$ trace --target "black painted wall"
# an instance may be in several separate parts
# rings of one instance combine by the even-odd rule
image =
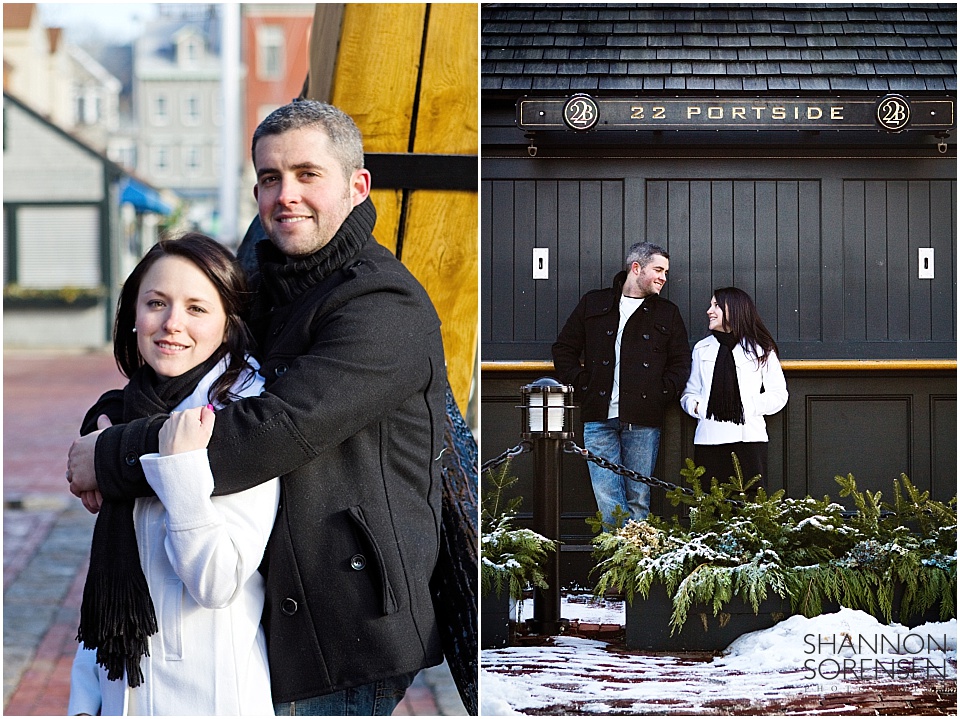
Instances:
[[[714,288],[733,284],[750,292],[779,344],[783,359],[956,358],[956,158],[884,151],[852,157],[837,153],[814,158],[798,156],[667,155],[626,157],[624,152],[569,156],[484,158],[481,192],[482,263],[481,336],[483,360],[550,359],[550,346],[583,292],[607,284],[621,267],[626,247],[643,239],[663,245],[671,255],[670,277],[664,295],[680,306],[693,343],[706,333],[705,311]],[[532,251],[536,246],[550,249],[549,280],[532,280]],[[935,279],[918,279],[918,251],[922,246],[935,248]]]
[[[923,148],[836,148],[759,147],[643,148],[636,144],[617,147],[546,147],[533,159],[518,147],[488,147],[481,166],[481,355],[484,362],[550,360],[550,346],[583,292],[610,283],[631,243],[646,240],[665,246],[671,255],[670,278],[664,294],[682,308],[691,346],[707,333],[705,313],[713,288],[734,284],[752,293],[786,360],[956,360],[956,158]],[[853,473],[861,487],[891,495],[892,479],[902,473],[943,501],[957,494],[956,372],[948,370],[847,370],[787,371],[790,403],[769,421],[771,489],[785,488],[790,496],[838,496],[834,475]],[[583,519],[596,511],[585,461],[567,453],[561,461],[561,581],[564,586],[591,586],[590,531]],[[487,369],[482,373],[481,462],[519,443],[519,387],[551,372]],[[684,459],[691,456],[695,422],[676,407],[667,415],[656,476],[679,484]],[[534,504],[531,454],[524,454],[511,463],[528,515]],[[549,248],[549,280],[532,280],[532,248]],[[918,279],[919,247],[935,248],[935,279]],[[651,509],[660,515],[678,512],[654,489]],[[575,411],[575,441],[582,442],[582,427]]]

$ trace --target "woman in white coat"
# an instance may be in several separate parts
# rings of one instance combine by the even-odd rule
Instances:
[[[707,314],[711,334],[697,343],[693,350],[691,373],[680,401],[685,412],[698,420],[694,441],[694,462],[706,469],[705,477],[715,477],[723,482],[735,475],[731,454],[736,453],[745,481],[760,475],[762,484],[766,485],[768,436],[764,416],[779,413],[789,398],[775,340],[762,321],[751,297],[738,287],[715,289]]]
[[[259,394],[263,385],[255,360],[245,353],[251,342],[240,315],[247,296],[243,273],[230,253],[212,239],[193,233],[178,240],[161,242],[150,250],[124,284],[116,314],[114,352],[119,366],[130,381],[125,389],[105,393],[84,422],[107,426],[100,413],[116,422],[136,416],[171,413],[159,434],[159,452],[138,458],[154,494],[129,502],[112,501],[104,487],[93,543],[79,630],[80,644],[73,664],[69,715],[273,715],[265,638],[260,622],[264,601],[264,581],[258,570],[277,510],[280,484],[276,479],[234,495],[211,497],[215,485],[205,450],[213,431],[215,410],[236,398]]]

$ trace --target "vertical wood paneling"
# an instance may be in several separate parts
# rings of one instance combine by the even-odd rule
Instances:
[[[669,183],[653,182],[647,183],[659,192],[650,193],[648,200],[649,204],[657,203],[657,215],[659,224],[648,228],[648,236],[651,242],[665,247],[670,254],[670,272],[664,295],[679,306],[684,317],[689,317],[691,311],[697,308],[694,274],[698,264],[692,260],[692,253],[690,233],[690,190],[689,183],[685,181],[673,181]],[[666,185],[664,191],[658,191]]]
[[[689,183],[689,237],[691,278],[690,287],[690,302],[693,307],[703,304],[704,296],[709,301],[709,293],[716,287],[712,262],[711,232],[712,228],[711,206],[712,182],[695,180]]]
[[[779,341],[797,341],[799,337],[799,281],[798,277],[799,265],[799,231],[798,182],[777,182],[777,213],[776,217],[777,235],[777,302],[775,307],[758,307],[763,317],[771,317],[775,312],[778,319],[778,327],[776,336]]]
[[[956,208],[957,186],[955,181],[935,181],[931,183],[930,201],[931,223],[931,245],[935,251],[935,279],[931,281],[932,299],[932,329],[934,337],[957,340],[957,252],[956,233],[957,221]]]
[[[601,183],[597,181],[584,181],[579,183],[579,199],[580,209],[579,214],[580,278],[581,294],[592,289],[604,286],[609,283],[610,278],[604,276],[602,264],[601,195]]]
[[[733,251],[733,192],[732,183],[727,181],[713,181],[711,185],[711,227],[713,270],[713,286],[710,291],[721,286],[730,286],[734,284],[736,258]],[[705,300],[709,303],[709,295]]]
[[[778,284],[777,201],[777,188],[775,182],[757,181],[755,191],[756,213],[756,261],[757,269],[756,292],[754,299],[765,324],[776,339],[781,339],[777,311]]]
[[[646,181],[641,178],[626,178],[623,185],[624,189],[624,222],[625,232],[624,243],[626,247],[638,242],[647,241],[646,214],[646,202],[645,197]]]
[[[886,250],[887,286],[888,296],[884,298],[887,305],[888,325],[886,339],[901,341],[910,340],[909,312],[911,276],[915,277],[917,273],[913,269],[916,262],[916,252],[912,257],[909,253],[907,182],[895,180],[887,182],[886,195]]]
[[[804,341],[821,341],[821,329],[823,325],[823,315],[821,307],[821,282],[820,278],[822,249],[821,222],[821,196],[819,181],[800,181],[799,186],[798,208],[799,234],[798,250],[799,256],[799,274],[798,278],[799,340]]]
[[[484,341],[488,342],[493,339],[494,316],[492,301],[494,294],[493,280],[494,276],[492,256],[494,243],[493,216],[494,218],[492,190],[494,183],[484,180],[480,185],[480,233],[481,237],[480,252],[480,292],[479,303],[481,346],[481,358],[486,359],[484,352]],[[500,244],[499,236],[496,244]]]
[[[757,280],[756,249],[757,237],[756,232],[755,183],[751,181],[735,181],[734,185],[733,210],[733,243],[734,267],[733,284],[747,292],[756,300],[756,284]]]
[[[514,279],[514,340],[520,342],[531,341],[536,338],[536,306],[534,289],[536,282],[532,277],[532,257],[536,236],[536,187],[534,181],[521,181],[514,185],[514,205],[515,209],[514,222],[514,242],[515,260],[513,269]]]
[[[843,275],[844,300],[843,307],[844,339],[848,341],[860,341],[866,339],[866,306],[865,281],[866,250],[865,201],[866,183],[859,181],[849,181],[844,183],[843,192]]]
[[[604,279],[604,284],[609,283],[611,278],[624,267],[624,255],[626,248],[624,241],[624,208],[623,183],[618,181],[603,181],[600,190],[601,212],[601,275]]]
[[[820,339],[825,342],[838,343],[843,341],[846,318],[844,298],[845,287],[844,282],[845,261],[844,248],[844,185],[842,180],[830,177],[823,180],[821,187],[821,246],[820,271],[817,278],[823,303],[821,313],[817,319],[820,324]]]
[[[909,324],[910,338],[917,341],[929,341],[931,337],[932,318],[931,311],[932,281],[918,279],[918,248],[931,246],[930,219],[930,183],[923,181],[911,181],[908,185],[907,214],[909,246],[907,250],[908,259],[906,271],[909,281]]]
[[[534,283],[537,321],[536,326],[536,340],[552,343],[556,338],[565,317],[560,317],[558,311],[559,306],[558,279],[559,268],[557,250],[558,207],[557,200],[557,183],[550,181],[538,181],[536,187],[536,246],[549,249],[549,280],[539,280]]]
[[[955,183],[949,180],[909,179],[843,179],[844,164],[824,165],[822,178],[813,173],[801,180],[781,180],[773,173],[758,172],[756,178],[691,179],[692,171],[666,163],[656,168],[644,167],[645,176],[629,175],[636,167],[627,163],[612,168],[625,174],[624,181],[592,178],[610,177],[611,165],[571,163],[578,171],[535,180],[540,188],[556,188],[556,229],[548,229],[536,219],[537,246],[547,246],[554,234],[557,242],[550,269],[556,277],[556,325],[560,327],[583,292],[606,285],[620,266],[624,250],[639,237],[666,246],[671,255],[671,273],[664,295],[680,307],[693,342],[705,335],[704,309],[714,288],[734,283],[751,294],[771,332],[785,349],[784,358],[867,358],[943,356],[943,344],[956,340],[956,301]],[[537,322],[535,338],[526,342],[524,358],[548,357],[554,319]],[[936,248],[936,279],[920,281],[916,276],[916,248],[927,246]],[[535,286],[534,311],[539,319],[551,307],[542,290],[554,280]],[[517,203],[516,212],[537,212],[542,190],[538,189],[536,198]],[[526,277],[530,260],[526,249],[514,258]],[[922,342],[938,345],[926,354]],[[588,179],[562,179],[582,174]],[[528,303],[525,293],[516,301]]]
[[[576,306],[582,293],[581,287],[579,217],[579,198],[578,183],[569,181],[557,182],[558,227],[557,232],[557,278],[559,302],[558,318],[561,326]]]
[[[492,215],[491,223],[494,240],[491,246],[490,278],[491,284],[491,309],[493,321],[491,340],[502,342],[511,342],[514,338],[513,284],[514,272],[514,206],[513,183],[508,181],[497,181],[491,185]]]
[[[887,300],[889,296],[887,268],[886,182],[880,181],[870,181],[865,184],[865,263],[864,282],[866,294],[866,339],[871,342],[887,339],[888,327]]]

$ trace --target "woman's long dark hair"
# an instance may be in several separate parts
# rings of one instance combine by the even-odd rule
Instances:
[[[779,355],[779,351],[772,335],[764,324],[750,295],[741,289],[734,287],[727,287],[714,290],[713,296],[717,304],[723,309],[724,322],[734,336],[747,350],[751,350],[761,364],[765,364],[771,351]]]
[[[220,359],[229,352],[230,362],[226,371],[211,387],[208,400],[223,405],[233,399],[230,390],[243,370],[249,366],[245,356],[253,349],[254,341],[243,319],[250,297],[245,274],[232,253],[214,239],[197,232],[189,232],[178,239],[160,241],[149,250],[133,270],[122,287],[118,301],[114,327],[114,355],[120,372],[128,378],[145,363],[138,349],[135,327],[137,301],[143,277],[159,258],[166,256],[181,257],[193,263],[215,286],[223,304],[226,316],[226,329],[223,343],[214,354]]]

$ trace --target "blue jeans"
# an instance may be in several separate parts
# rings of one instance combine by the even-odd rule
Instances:
[[[403,698],[406,690],[414,680],[416,673],[411,673],[385,679],[372,683],[350,688],[329,694],[285,703],[275,703],[274,709],[276,716],[390,716]]]
[[[584,423],[584,445],[587,450],[609,461],[626,467],[646,476],[650,476],[656,464],[659,446],[660,428],[650,427],[626,423],[616,418]],[[606,523],[617,525],[613,517],[614,509],[618,506],[629,513],[629,519],[642,520],[649,515],[650,495],[649,485],[629,479],[589,461],[588,467],[598,507]]]

